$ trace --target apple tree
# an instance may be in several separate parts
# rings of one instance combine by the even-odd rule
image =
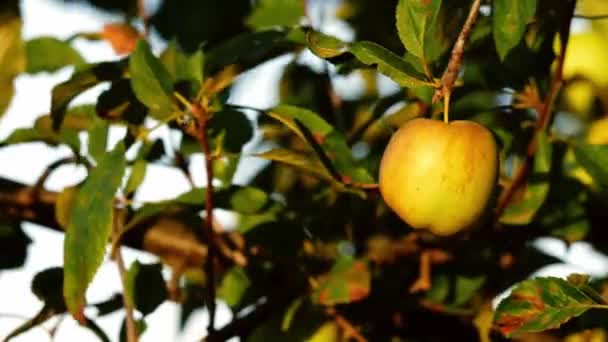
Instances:
[[[4,339],[8,340],[57,315],[73,318],[104,341],[114,340],[95,323],[99,317],[118,310],[124,313],[123,340],[133,342],[146,337],[146,319],[165,300],[180,304],[182,324],[197,310],[206,310],[210,323],[199,327],[204,341],[223,341],[237,336],[243,341],[498,341],[508,339],[586,341],[607,339],[608,279],[581,274],[559,277],[530,277],[536,270],[560,260],[534,247],[538,238],[554,238],[569,244],[585,242],[605,252],[608,189],[608,3],[601,0],[335,0],[205,0],[159,1],[153,10],[146,0],[74,0],[121,16],[121,21],[109,22],[97,32],[82,32],[66,39],[48,36],[23,39],[19,1],[11,0],[0,3],[0,116],[10,105],[16,77],[72,69],[71,77],[53,87],[47,113],[41,113],[33,124],[0,138],[0,152],[36,143],[69,148],[71,154],[48,165],[32,185],[0,177],[0,271],[22,267],[31,250],[22,223],[33,222],[64,233],[64,265],[42,271],[32,279],[31,292],[45,305]],[[276,62],[278,58],[288,59],[277,84],[265,92],[278,94],[278,102],[267,108],[232,101],[231,95],[244,76],[255,77],[259,65]],[[137,196],[148,169],[157,165],[173,168],[189,181],[191,189],[173,198],[154,202]],[[117,264],[122,291],[100,303],[87,301],[87,290],[104,259]],[[56,193],[44,187],[48,177],[63,165],[79,165],[87,175]],[[116,59],[94,63],[87,61],[77,47],[77,41],[99,41],[114,48]],[[158,262],[125,264],[121,254],[126,247],[156,254]],[[234,314],[231,322],[221,327],[215,321],[218,302],[228,305]],[[106,86],[93,103],[73,104],[78,95],[99,85]],[[234,179],[238,169],[250,169],[248,181]],[[253,162],[265,161],[261,170],[250,170]],[[154,134],[164,128],[175,140]],[[109,132],[121,132],[118,141],[111,140]],[[192,160],[203,158],[200,169]]]

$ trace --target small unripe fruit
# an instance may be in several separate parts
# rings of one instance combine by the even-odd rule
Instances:
[[[380,190],[385,201],[404,221],[414,228],[426,228],[436,235],[445,236],[456,233],[477,223],[486,208],[495,188],[498,168],[498,153],[495,139],[491,132],[482,125],[469,121],[456,121],[449,123],[427,119],[414,119],[405,124],[393,135],[382,157],[379,180]]]

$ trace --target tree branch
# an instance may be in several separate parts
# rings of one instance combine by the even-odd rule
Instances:
[[[481,3],[481,0],[474,0],[464,25],[451,52],[451,57],[445,70],[441,78],[441,87],[435,91],[432,102],[435,103],[445,96],[445,102],[449,104],[449,99],[453,85],[457,79],[461,68],[462,68],[465,45],[468,41],[473,26],[478,16]]]
[[[499,199],[495,212],[494,219],[494,223],[496,224],[519,189],[524,183],[532,167],[537,148],[537,142],[539,133],[547,130],[550,123],[555,100],[563,83],[563,69],[568,43],[568,39],[570,31],[570,24],[573,17],[576,1],[569,1],[568,6],[564,12],[564,17],[561,22],[560,33],[561,50],[556,59],[556,64],[555,73],[551,82],[549,90],[545,97],[542,105],[538,110],[538,118],[536,124],[534,135],[528,145],[524,162],[516,173],[509,187],[503,193]]]
[[[120,278],[121,284],[123,288],[122,295],[125,312],[126,328],[127,342],[138,342],[138,335],[133,312],[134,314],[133,302],[127,293],[127,272],[121,251],[120,242],[116,246],[115,253],[112,257],[115,259]],[[119,211],[114,216],[114,236],[116,237],[118,232],[122,231],[122,223],[124,219],[123,211]]]
[[[198,119],[198,127],[197,138],[205,159],[206,180],[207,186],[205,193],[205,218],[204,233],[208,246],[208,255],[205,264],[205,271],[207,278],[207,284],[209,316],[208,333],[211,334],[215,328],[215,313],[216,309],[215,300],[216,296],[214,264],[216,252],[215,239],[215,233],[213,229],[213,211],[214,207],[213,194],[214,194],[212,158],[207,129],[208,117],[206,106],[195,103],[192,107],[193,113]]]

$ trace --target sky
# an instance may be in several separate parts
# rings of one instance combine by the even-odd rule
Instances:
[[[0,272],[0,340],[13,329],[38,311],[43,304],[30,292],[30,281],[36,273],[47,268],[61,265],[63,261],[63,234],[28,223],[22,226],[32,240],[25,266],[19,269]],[[77,4],[68,4],[51,0],[22,0],[23,32],[25,40],[48,35],[60,38],[66,38],[77,32],[101,31],[103,24],[121,19]],[[52,86],[69,78],[72,68],[66,68],[52,74],[20,75],[16,81],[16,94],[6,114],[0,120],[0,140],[16,128],[30,126],[37,117],[48,112]],[[538,271],[537,275],[564,276],[573,272],[584,272],[596,276],[608,275],[608,257],[600,254],[584,243],[576,243],[568,247],[557,239],[543,238],[534,242],[538,248],[563,260],[562,264],[550,265]],[[42,144],[24,144],[19,146],[0,149],[0,176],[30,184],[34,183],[46,165],[61,157],[71,155],[67,147],[49,148]],[[267,109],[278,102],[278,96],[274,91],[280,76],[279,70],[291,60],[293,56],[285,56],[263,65],[240,78],[230,97],[229,102]],[[182,334],[178,332],[179,306],[167,302],[146,318],[148,329],[142,337],[141,341],[198,341],[203,334],[208,315],[202,309],[194,313]],[[171,198],[189,189],[189,185],[181,173],[162,166],[154,166],[149,169],[137,199],[141,201],[154,201]],[[117,269],[113,263],[105,260],[86,295],[89,302],[103,301],[120,290]],[[60,191],[66,186],[76,184],[86,175],[83,169],[65,165],[52,174],[45,185],[49,190]],[[75,46],[89,63],[117,59],[107,43],[76,40]],[[95,341],[95,337],[67,316],[59,324],[54,341],[78,340]],[[96,320],[112,339],[116,341],[124,313],[118,312]],[[49,341],[48,330],[58,323],[53,319],[39,328],[34,328],[13,341]],[[360,81],[351,77],[341,77],[333,80],[338,93],[346,97],[351,96],[360,90]],[[251,171],[263,166],[263,162],[250,158],[245,160],[246,167],[240,167],[236,177],[236,182],[245,183],[251,175]],[[157,258],[149,254],[124,248],[123,253],[127,265],[136,259],[144,263],[156,262]],[[327,21],[324,30],[347,40],[352,39],[352,32],[338,22]],[[101,85],[76,98],[73,104],[91,103],[107,85]],[[193,164],[196,185],[204,185],[204,174],[202,170],[202,156],[197,156]],[[221,326],[230,321],[231,315],[227,307],[220,303],[217,325]],[[381,93],[388,93],[396,86],[381,76]],[[155,51],[160,51],[165,44],[153,34],[151,41]],[[120,130],[114,130],[110,140],[115,142],[121,135]],[[167,130],[161,129],[153,133],[168,139]],[[304,55],[303,60],[314,64],[314,57]],[[159,1],[147,1],[151,8]],[[246,148],[253,148],[254,142]],[[165,269],[165,277],[170,273]],[[158,185],[161,178],[163,186]]]

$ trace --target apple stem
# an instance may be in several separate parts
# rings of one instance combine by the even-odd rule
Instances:
[[[445,123],[448,123],[449,121],[449,105],[451,92],[450,91],[446,91],[444,95],[444,108],[443,119]]]

